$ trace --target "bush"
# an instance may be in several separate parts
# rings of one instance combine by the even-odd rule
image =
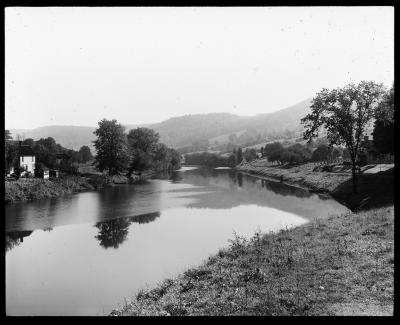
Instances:
[[[331,152],[331,148],[328,146],[324,144],[322,144],[317,147],[317,148],[312,154],[311,160],[314,161],[326,161],[329,159]]]

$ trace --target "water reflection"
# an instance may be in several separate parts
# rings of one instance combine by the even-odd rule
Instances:
[[[236,177],[238,181],[238,186],[241,187],[243,186],[243,177],[242,173],[236,173]]]
[[[220,248],[226,246],[234,231],[249,238],[259,226],[265,232],[278,230],[287,226],[303,224],[314,217],[323,217],[346,209],[332,199],[323,200],[318,196],[305,190],[239,173],[233,170],[210,170],[199,168],[169,174],[133,185],[122,185],[65,197],[7,206],[6,211],[6,291],[7,313],[11,315],[94,315],[104,309],[105,313],[111,311],[123,297],[129,296],[147,284],[151,285],[167,277],[171,277],[193,265],[197,265]]]
[[[106,249],[110,247],[117,249],[126,239],[128,234],[128,229],[131,223],[125,218],[120,218],[116,219],[103,222],[97,223],[96,226],[99,230],[99,234],[94,237],[99,240],[101,246]]]
[[[276,181],[270,181],[262,179],[261,180],[261,186],[267,190],[271,191],[277,194],[284,196],[288,196],[305,197],[303,198],[311,197],[313,194],[309,192],[310,191],[298,187],[292,186],[288,186],[282,183],[280,183]]]
[[[160,217],[161,213],[159,211],[151,213],[135,216],[127,218],[132,222],[138,223],[141,224],[146,224],[154,221],[158,218]]]
[[[99,230],[98,234],[94,237],[100,242],[100,246],[106,249],[111,247],[117,249],[127,238],[129,232],[129,228],[132,223],[137,223],[142,224],[149,223],[153,221],[160,216],[160,212],[151,213],[132,217],[118,218],[96,223],[95,228],[96,226]]]
[[[259,206],[274,208],[301,216],[310,220],[319,217],[325,217],[331,214],[337,213],[348,212],[347,208],[330,198],[322,200],[320,196],[305,189],[299,187],[291,186],[273,180],[261,179],[251,175],[243,174],[234,170],[215,170],[203,168],[199,168],[185,173],[181,183],[195,184],[203,187],[201,192],[195,188],[190,196],[188,190],[176,190],[176,192],[182,192],[186,198],[192,198],[191,202],[185,204],[186,207],[195,208],[229,209],[243,205],[255,204]]]
[[[7,232],[5,238],[6,253],[7,252],[20,245],[23,241],[24,237],[30,236],[31,235],[33,231],[15,231],[13,232]]]

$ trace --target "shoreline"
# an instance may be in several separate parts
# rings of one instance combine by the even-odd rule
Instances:
[[[292,186],[299,186],[304,189],[308,189],[310,192],[319,194],[328,195],[354,212],[384,206],[393,201],[394,183],[394,169],[392,169],[375,174],[360,174],[357,176],[358,180],[358,191],[355,195],[352,190],[352,179],[350,173],[316,172],[312,171],[314,164],[310,163],[300,165],[288,168],[282,168],[282,166],[255,166],[246,162],[245,164],[236,166],[236,170],[252,176],[280,181],[283,176],[283,183]]]
[[[332,216],[325,220],[314,220],[304,225],[268,234],[257,233],[249,240],[238,237],[231,241],[231,245],[211,256],[204,262],[171,279],[166,279],[151,289],[141,290],[120,310],[114,309],[109,316],[233,315],[393,315],[394,244],[394,217],[393,194],[393,170],[373,175],[359,175],[359,193],[352,194],[351,175],[343,174],[310,172],[310,166],[298,166],[287,169],[241,165],[235,169],[251,176],[277,181],[284,175],[284,183],[291,186],[300,186],[312,192],[330,196],[351,209],[350,213]]]
[[[149,171],[139,176],[138,175],[134,175],[129,178],[122,175],[107,176],[109,175],[83,173],[79,175],[71,175],[64,177],[54,179],[24,178],[14,181],[5,181],[5,205],[15,204],[25,202],[31,202],[43,199],[63,196],[64,195],[75,194],[92,191],[96,191],[105,187],[114,186],[122,184],[133,184],[150,178],[159,172]]]
[[[180,316],[243,315],[298,316],[315,315],[321,316],[334,315],[354,316],[369,315],[393,315],[394,299],[394,206],[390,206],[356,213],[351,212],[309,222],[304,225],[267,234],[257,233],[250,239],[239,237],[234,238],[229,246],[220,250],[200,264],[190,268],[175,277],[166,279],[149,289],[142,289],[121,309],[114,309],[108,316]]]
[[[271,179],[280,181],[281,177],[283,177],[283,183],[287,183],[289,185],[299,185],[303,188],[316,193],[322,193],[333,194],[337,186],[341,183],[351,179],[351,174],[343,173],[316,172],[312,172],[312,166],[314,165],[309,163],[288,168],[282,168],[282,166],[255,166],[249,163],[244,163],[246,164],[236,166],[236,170],[247,173],[253,176],[262,177],[266,177]]]

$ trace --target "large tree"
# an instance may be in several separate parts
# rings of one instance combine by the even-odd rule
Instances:
[[[46,167],[50,168],[54,168],[56,165],[56,157],[57,153],[60,153],[60,150],[61,146],[57,145],[56,141],[51,137],[47,137],[49,138],[42,138],[34,143],[34,149],[36,157],[36,161],[39,162],[43,163]]]
[[[129,152],[132,158],[129,168],[129,173],[136,171],[141,172],[152,167],[153,162],[157,148],[159,137],[158,133],[153,130],[148,128],[141,127],[129,131],[127,138],[128,144]]]
[[[313,161],[322,161],[327,162],[329,159],[331,155],[333,148],[330,146],[323,144],[321,144],[313,151],[311,159]]]
[[[164,171],[168,170],[171,158],[170,153],[167,146],[165,144],[161,143],[157,143],[155,150],[154,157],[155,167],[159,170],[164,170]]]
[[[112,120],[103,119],[98,123],[99,127],[93,132],[98,138],[93,142],[96,150],[95,163],[100,171],[108,170],[110,176],[125,170],[129,163],[129,157],[127,147],[126,135],[124,132],[125,128],[114,119]]]
[[[327,137],[330,144],[344,144],[348,150],[352,164],[353,192],[357,192],[357,184],[356,165],[360,148],[360,143],[366,127],[373,118],[375,110],[385,91],[383,85],[370,81],[362,81],[358,85],[350,84],[342,88],[338,88],[331,90],[327,89],[323,89],[312,99],[311,112],[301,120],[305,127],[304,138],[308,140],[318,136],[318,132],[322,126],[327,132]]]
[[[172,148],[168,148],[169,154],[170,158],[171,156],[170,163],[171,167],[173,170],[177,170],[177,169],[181,168],[181,156],[176,150]]]
[[[281,143],[279,142],[274,142],[272,143],[266,144],[265,148],[264,149],[264,156],[266,156],[270,162],[282,162],[282,156],[285,151],[285,149]]]
[[[79,156],[80,162],[82,162],[84,163],[91,160],[93,158],[89,147],[87,146],[82,146],[79,150]]]

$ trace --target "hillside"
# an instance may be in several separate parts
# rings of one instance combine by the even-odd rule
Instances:
[[[174,117],[162,122],[158,123],[142,125],[134,124],[126,124],[127,130],[140,126],[145,126],[153,129],[160,134],[161,141],[170,146],[177,148],[190,145],[194,142],[215,139],[227,139],[229,134],[242,132],[246,130],[259,131],[278,131],[299,129],[300,119],[308,113],[311,98],[289,107],[270,113],[253,116],[240,116],[228,113],[216,113],[187,115],[178,117]],[[10,130],[11,134],[15,137],[23,132],[24,138],[32,138],[36,140],[50,136],[54,138],[56,142],[67,148],[78,149],[83,145],[88,145],[92,148],[92,142],[96,137],[92,134],[96,127],[76,126],[47,126],[29,130]]]
[[[14,139],[18,134],[23,136],[25,139],[30,138],[37,140],[41,138],[53,137],[56,141],[66,148],[77,150],[83,145],[88,145],[92,148],[92,141],[96,138],[93,134],[95,127],[77,126],[55,126],[46,126],[30,130],[26,130],[23,132],[19,132],[15,130],[11,129],[10,131]]]

